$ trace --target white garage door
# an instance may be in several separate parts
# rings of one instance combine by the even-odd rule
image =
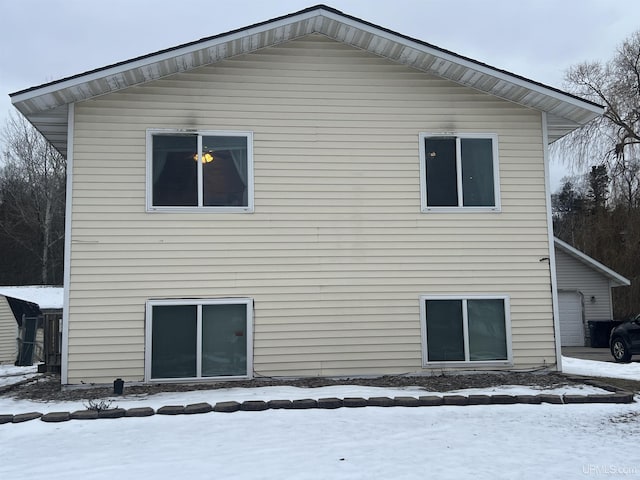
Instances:
[[[559,292],[558,296],[559,302],[559,307],[561,343],[562,346],[584,346],[584,330],[582,316],[582,307],[581,298],[579,294],[575,292]]]

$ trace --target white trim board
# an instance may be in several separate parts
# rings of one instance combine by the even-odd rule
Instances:
[[[550,284],[552,307],[552,318],[554,333],[554,340],[557,371],[562,371],[562,357],[560,328],[559,307],[556,266],[555,251],[553,247],[553,223],[551,199],[550,166],[550,160],[548,144],[548,135],[547,114],[542,111],[541,118],[541,123],[543,139],[542,145],[543,151],[544,177],[545,194],[547,225],[547,233],[549,256],[549,266]]]
[[[74,104],[70,104],[68,110],[68,141],[67,154],[66,179],[65,231],[64,246],[64,262],[63,285],[64,291],[61,350],[61,384],[64,385],[68,384],[68,365],[69,343],[69,311],[71,268],[72,211],[73,191],[73,167],[74,115],[75,113]]]

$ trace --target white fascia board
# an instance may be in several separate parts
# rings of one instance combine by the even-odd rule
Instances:
[[[119,74],[134,69],[170,59],[182,55],[257,34],[309,19],[324,17],[350,27],[364,31],[380,38],[406,46],[453,63],[477,72],[544,95],[600,115],[604,112],[603,108],[562,93],[463,58],[425,45],[418,42],[347,17],[320,8],[243,30],[206,41],[200,42],[115,66],[107,69],[101,70],[20,94],[12,97],[11,102],[15,104],[43,95],[49,94],[67,88],[75,87],[84,83]],[[320,33],[322,23],[317,21],[317,26],[312,29]]]
[[[592,104],[562,93],[508,74],[454,55],[393,34],[358,22],[354,20],[340,16],[332,12],[322,12],[326,17],[383,38],[424,52],[481,73],[495,78],[559,100],[590,111],[600,115],[604,113],[604,108]]]
[[[588,265],[593,269],[610,278],[610,279],[617,284],[614,286],[628,286],[632,283],[630,280],[614,271],[591,257],[565,242],[554,236],[554,242],[556,246],[573,257]]]
[[[129,62],[109,68],[100,70],[46,86],[25,92],[12,97],[11,100],[14,105],[33,98],[52,93],[106,77],[121,74],[127,71],[157,63],[187,54],[260,33],[318,16],[318,11],[309,11],[293,17],[289,17],[263,25],[243,30],[227,35],[223,35],[207,41],[200,42],[180,48],[174,49]]]

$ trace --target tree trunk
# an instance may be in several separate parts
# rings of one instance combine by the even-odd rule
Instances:
[[[51,201],[46,191],[45,193],[45,215],[43,227],[42,263],[41,268],[41,284],[45,285],[49,284],[48,280],[49,262],[49,255],[51,231],[52,226],[51,205]]]

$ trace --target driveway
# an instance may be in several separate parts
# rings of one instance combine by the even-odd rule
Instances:
[[[609,348],[576,347],[562,347],[562,354],[565,356],[587,360],[591,360],[607,362],[614,362],[613,358],[610,352]]]

